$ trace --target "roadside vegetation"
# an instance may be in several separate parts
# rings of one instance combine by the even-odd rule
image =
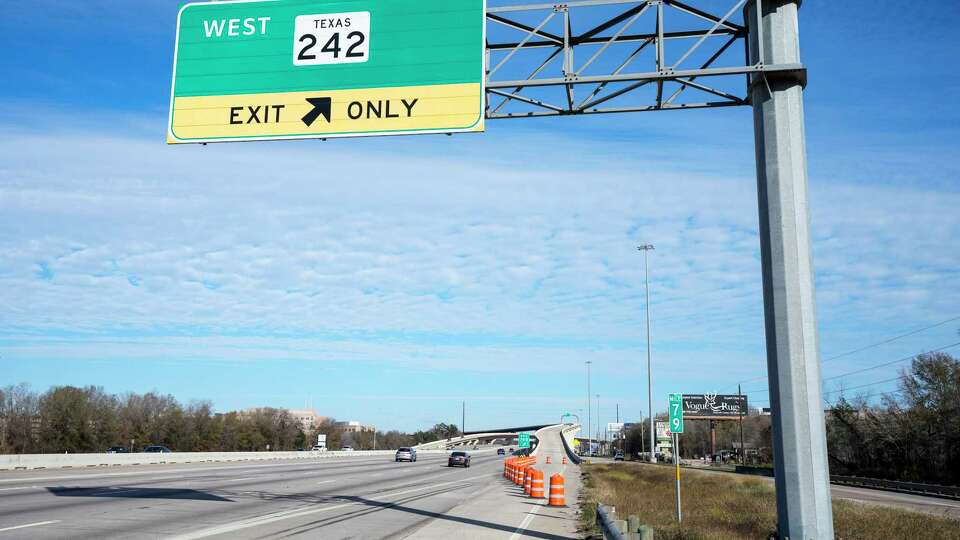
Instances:
[[[327,434],[327,447],[334,451],[348,445],[357,450],[373,449],[375,434],[371,431],[348,433],[331,417],[305,432],[287,410],[267,407],[228,412],[216,412],[211,402],[198,401],[183,405],[172,396],[154,393],[113,395],[98,387],[53,387],[41,395],[22,385],[0,387],[0,454],[104,452],[109,447],[123,447],[136,452],[149,445],[162,445],[179,452],[292,450],[312,448],[318,434]],[[376,432],[376,448],[391,449],[460,435],[457,425],[440,423],[429,429],[411,434],[394,431]]]
[[[878,392],[870,387],[859,387],[859,395],[844,391],[842,386],[828,387],[824,397],[832,404],[825,417],[831,474],[960,486],[960,360],[946,353],[936,352],[917,356],[895,378],[880,381],[885,384],[897,383],[896,390]],[[772,461],[772,431],[769,417],[754,412],[743,420],[744,440],[749,451],[746,465],[770,466]],[[711,452],[711,436],[708,421],[688,421],[682,439],[681,449],[683,459],[698,459]],[[739,445],[739,426],[737,421],[717,422],[717,450],[729,450]],[[627,432],[624,444],[628,456],[646,451],[648,433],[644,423]]]
[[[619,520],[636,514],[642,522],[655,528],[655,537],[660,540],[754,540],[770,538],[776,528],[776,504],[773,484],[763,479],[697,471],[685,469],[682,474],[683,527],[677,526],[675,512],[674,469],[667,467],[628,463],[611,465],[583,464],[584,486],[581,494],[582,524],[588,538],[599,538],[599,532],[595,527],[597,502],[615,507]],[[904,539],[919,540],[960,540],[960,521],[918,513],[848,501],[834,501],[833,506],[836,538],[846,540]]]

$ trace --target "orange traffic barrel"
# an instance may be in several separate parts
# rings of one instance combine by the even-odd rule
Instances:
[[[527,466],[523,465],[518,469],[518,473],[517,478],[515,483],[518,485],[523,486],[527,470]]]
[[[550,477],[549,506],[565,506],[565,496],[564,479],[562,475],[558,474],[555,474]]]
[[[552,457],[548,456],[547,455],[545,463],[547,464],[551,464],[552,463],[551,458]]]
[[[533,477],[531,481],[530,497],[537,499],[544,499],[544,472],[539,470],[534,470]]]
[[[532,478],[535,474],[536,470],[531,467],[527,469],[527,473],[525,477],[524,486],[524,493],[530,496],[531,492]]]

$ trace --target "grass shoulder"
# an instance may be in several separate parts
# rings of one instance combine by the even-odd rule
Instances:
[[[682,527],[677,524],[675,513],[674,470],[670,468],[633,463],[583,464],[582,469],[584,475],[581,494],[582,526],[587,538],[599,538],[599,531],[595,528],[597,502],[615,507],[619,520],[636,514],[643,523],[654,527],[656,540],[753,540],[770,538],[776,528],[776,500],[772,483],[756,477],[719,474],[685,469],[682,474],[681,489],[684,521]],[[833,506],[836,538],[846,540],[873,540],[877,538],[927,540],[960,539],[960,521],[919,513],[843,500],[833,500]]]

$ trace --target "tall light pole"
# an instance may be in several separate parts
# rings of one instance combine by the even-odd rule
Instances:
[[[645,286],[646,308],[647,355],[648,389],[649,432],[650,442],[650,463],[656,463],[655,446],[656,438],[654,422],[654,414],[652,402],[652,373],[651,350],[650,322],[649,285],[648,256],[648,252],[655,249],[652,244],[644,244],[637,248],[644,253]]]
[[[602,447],[600,445],[601,438],[600,435],[601,431],[600,408],[600,395],[598,394],[596,395],[597,403],[597,413],[598,429],[597,433],[598,443],[598,450],[602,451]]]
[[[587,398],[588,412],[587,416],[588,420],[588,428],[587,432],[588,436],[588,443],[587,450],[589,454],[592,449],[592,440],[591,405],[590,369],[592,361],[586,361],[587,375]]]

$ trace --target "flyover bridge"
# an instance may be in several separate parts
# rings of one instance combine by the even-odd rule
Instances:
[[[537,446],[541,438],[540,433],[545,430],[552,428],[560,428],[564,433],[570,432],[572,428],[577,428],[573,431],[579,431],[579,424],[546,424],[542,425],[525,426],[484,431],[468,432],[459,437],[449,438],[422,444],[415,447],[418,451],[429,450],[450,450],[455,448],[495,444],[499,442],[504,445],[512,444],[519,433],[531,433],[531,447]]]

